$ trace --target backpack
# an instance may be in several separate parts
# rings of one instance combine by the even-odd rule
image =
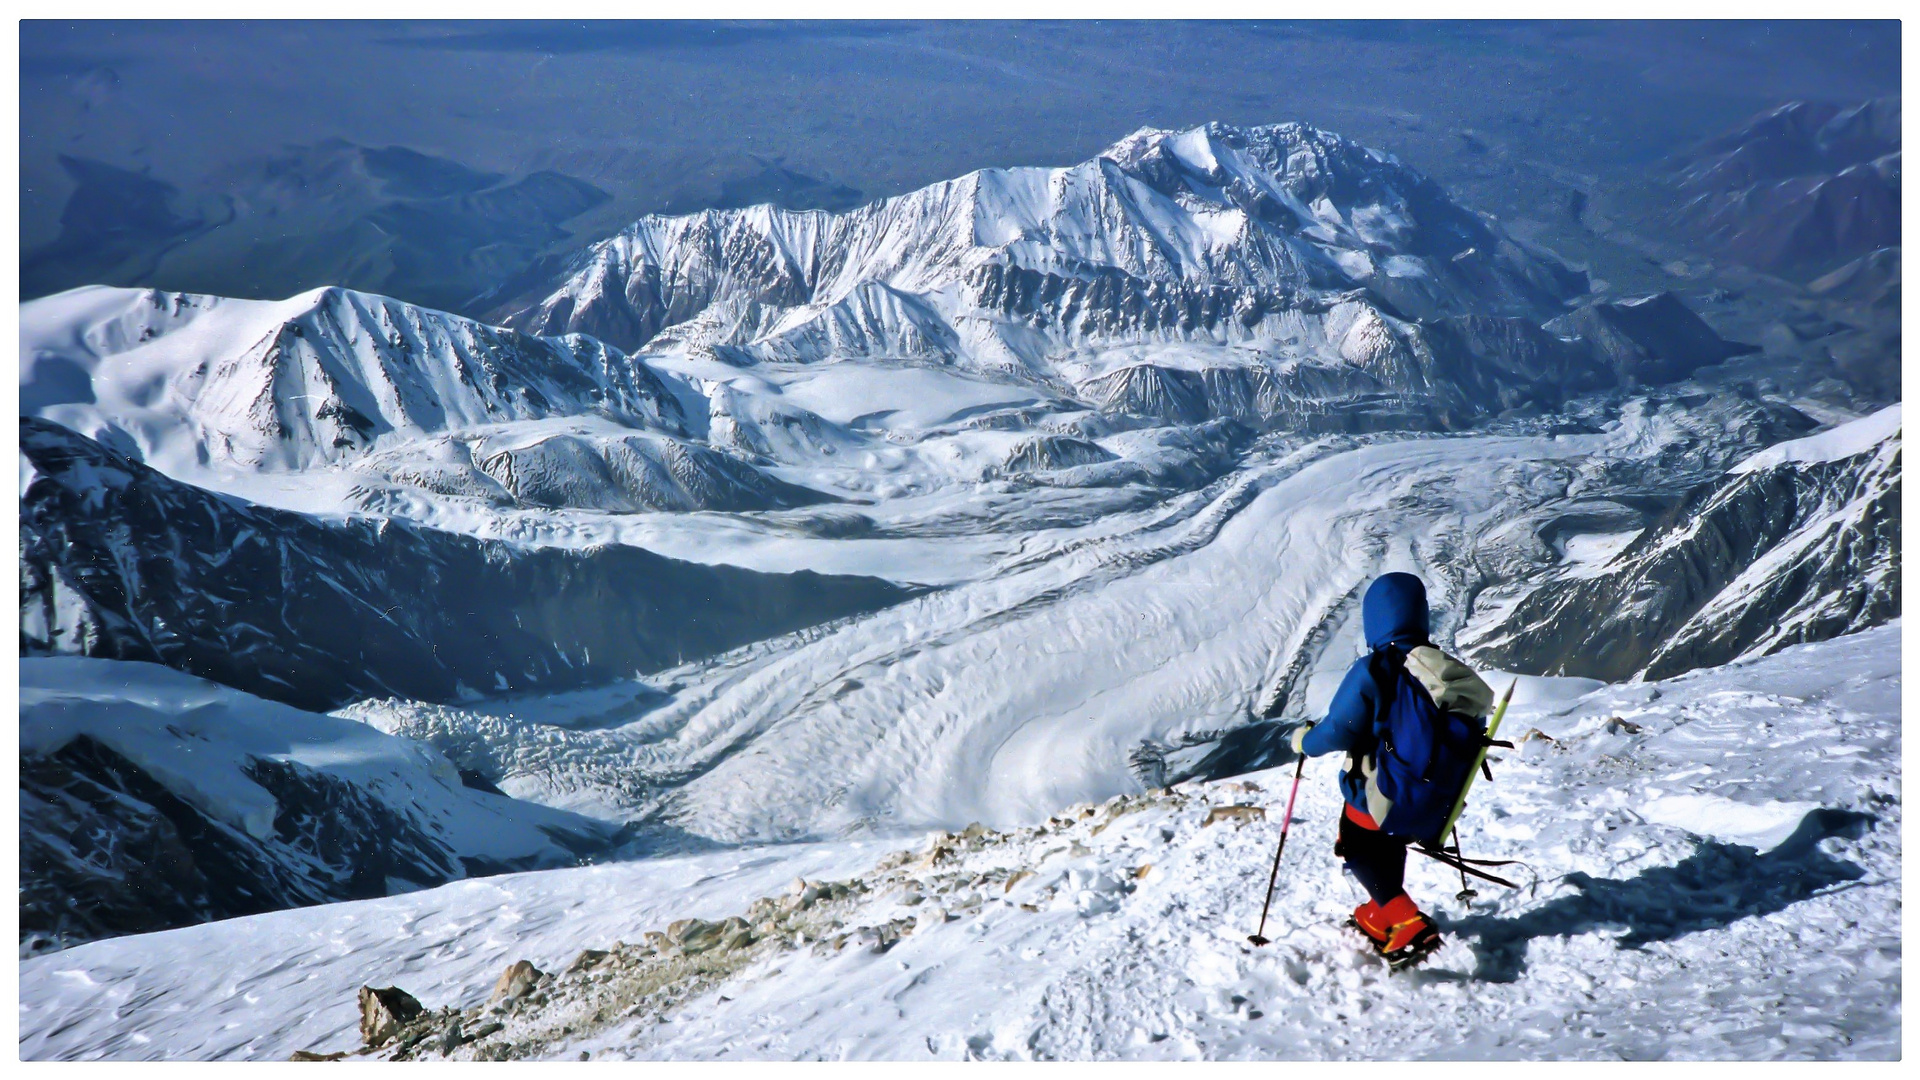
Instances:
[[[1462,662],[1431,646],[1419,646],[1405,653],[1391,647],[1376,650],[1368,660],[1382,704],[1375,720],[1375,750],[1361,758],[1368,812],[1387,835],[1408,836],[1429,847],[1445,843],[1440,836],[1482,747],[1488,745],[1485,719],[1493,705],[1493,689]]]

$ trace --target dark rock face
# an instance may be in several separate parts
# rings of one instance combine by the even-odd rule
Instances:
[[[51,753],[21,756],[21,828],[20,931],[23,950],[38,952],[99,939],[299,906],[389,895],[392,879],[423,887],[506,868],[474,866],[407,814],[349,781],[293,763],[256,759],[246,775],[271,793],[278,805],[271,835],[258,838],[196,809],[143,768],[90,736],[80,735]],[[617,830],[581,817],[577,834],[548,833],[579,857],[608,849]],[[557,865],[552,859],[532,859],[515,870]]]
[[[1462,397],[1492,411],[1534,405],[1552,409],[1570,397],[1611,385],[1615,379],[1585,342],[1569,340],[1527,320],[1509,317],[1459,316],[1430,322],[1423,329],[1431,356],[1434,382],[1455,388]]]
[[[1028,440],[1018,445],[1003,464],[1005,470],[1011,472],[1033,472],[1067,468],[1116,460],[1116,456],[1094,443],[1081,439],[1059,435],[1043,435]]]
[[[1730,257],[1760,269],[1796,275],[1819,272],[1878,249],[1900,245],[1900,99],[1888,97],[1845,107],[1829,103],[1794,102],[1756,118],[1738,131],[1708,143],[1680,164],[1678,187],[1688,200],[1676,215],[1677,224]]]
[[[1546,324],[1547,330],[1580,339],[1595,362],[1612,373],[1614,380],[1626,385],[1663,383],[1685,378],[1698,368],[1715,364],[1737,355],[1757,351],[1755,347],[1724,340],[1673,294],[1664,292],[1631,300],[1590,304]]]
[[[20,451],[34,472],[21,500],[21,641],[24,654],[72,654],[155,662],[299,707],[322,710],[374,695],[446,702],[484,691],[573,687],[648,671],[817,623],[886,606],[911,595],[911,590],[877,579],[813,574],[761,574],[730,567],[689,564],[633,548],[529,549],[382,521],[333,522],[252,505],[179,483],[56,424],[22,417]]]
[[[1518,671],[1622,681],[1641,674],[1649,680],[1862,630],[1899,617],[1900,452],[1898,434],[1874,448],[1836,461],[1786,462],[1702,486],[1610,561],[1598,576],[1546,584],[1517,604],[1501,628],[1474,652],[1475,662]]]
[[[1826,299],[1898,314],[1901,294],[1901,248],[1893,247],[1880,249],[1852,261],[1808,284],[1809,291]]]
[[[1827,312],[1843,326],[1853,328],[1830,336],[1824,346],[1844,379],[1875,401],[1890,402],[1901,399],[1901,248],[1897,247],[1876,250],[1808,283],[1808,291],[1825,303]]]

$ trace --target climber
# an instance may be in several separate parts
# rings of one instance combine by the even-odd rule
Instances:
[[[1334,851],[1370,897],[1353,912],[1350,922],[1394,968],[1418,963],[1442,944],[1439,933],[1403,888],[1408,843],[1436,843],[1485,739],[1484,718],[1492,706],[1493,690],[1466,666],[1431,645],[1426,590],[1418,576],[1390,572],[1373,581],[1363,597],[1362,622],[1368,654],[1353,663],[1336,692],[1323,722],[1299,726],[1290,737],[1295,752],[1309,757],[1344,751],[1350,756],[1338,780],[1346,801]]]

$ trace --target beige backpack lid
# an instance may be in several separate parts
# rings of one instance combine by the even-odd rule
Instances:
[[[1461,661],[1428,644],[1409,650],[1405,660],[1405,669],[1420,682],[1439,709],[1475,717],[1485,717],[1491,713],[1495,695],[1491,686]]]

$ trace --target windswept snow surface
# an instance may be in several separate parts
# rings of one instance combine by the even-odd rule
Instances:
[[[738,915],[794,877],[849,881],[820,945],[764,937],[663,1012],[606,997],[619,985],[605,974],[564,974],[522,1005],[492,1013],[505,1027],[451,1053],[547,1057],[719,1059],[962,1058],[1898,1058],[1900,1050],[1900,628],[1897,624],[1655,684],[1608,686],[1574,698],[1569,683],[1545,683],[1511,710],[1505,731],[1522,740],[1478,791],[1461,829],[1471,855],[1516,859],[1514,892],[1483,884],[1470,910],[1451,898],[1459,879],[1415,857],[1409,885],[1449,939],[1422,969],[1390,975],[1340,923],[1359,891],[1341,879],[1330,845],[1338,808],[1330,758],[1311,762],[1266,933],[1273,945],[1249,946],[1291,768],[1076,809],[1042,826],[914,843],[927,857],[879,858],[901,840],[800,844],[466,882],[382,900],[284,912],[82,946],[21,965],[21,1055],[26,1058],[267,1058],[356,1047],[354,991],[362,983],[403,986],[430,1007],[481,1008],[499,970],[520,957],[557,973],[577,951],[634,941],[678,918]],[[1272,821],[1205,823],[1211,806],[1260,806]],[[629,947],[632,964],[670,963]]]

